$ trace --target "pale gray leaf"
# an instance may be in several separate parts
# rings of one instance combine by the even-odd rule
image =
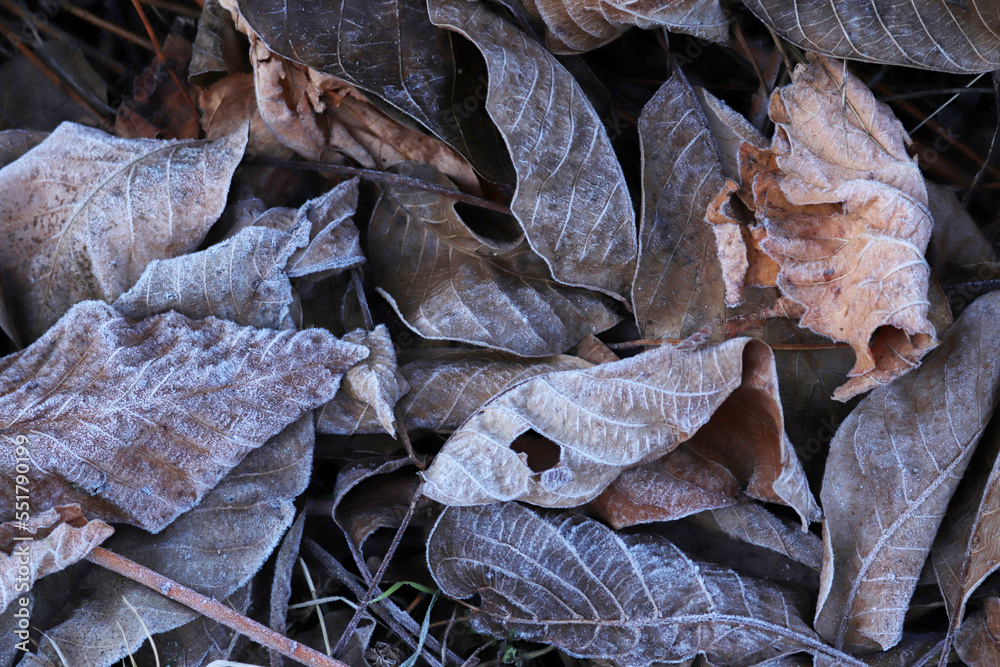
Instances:
[[[748,666],[800,651],[824,654],[842,661],[838,664],[859,667],[865,664],[825,645],[802,619],[809,605],[804,597],[766,581],[744,576],[724,567],[694,561],[664,539],[642,534],[620,535],[593,520],[570,514],[541,516],[513,502],[486,506],[445,509],[428,539],[427,561],[433,577],[446,594],[462,599],[478,593],[482,600],[472,614],[474,628],[501,638],[514,634],[517,638],[551,644],[576,657],[596,659],[627,667],[685,660],[702,653],[712,665]]]
[[[901,640],[904,615],[947,505],[996,404],[1000,380],[1000,294],[994,293],[976,300],[946,333],[940,346],[916,370],[868,395],[837,430],[826,465],[821,497],[826,519],[824,526],[825,555],[823,581],[816,623],[817,631],[835,645],[858,651],[885,650]]]
[[[508,145],[517,176],[517,187],[510,208],[525,232],[529,245],[548,262],[554,277],[565,284],[595,289],[620,297],[627,294],[635,270],[636,242],[634,215],[623,173],[601,121],[572,76],[551,54],[484,3],[472,3],[461,0],[429,0],[430,17],[435,24],[456,31],[470,39],[483,54],[490,72],[486,107]]]

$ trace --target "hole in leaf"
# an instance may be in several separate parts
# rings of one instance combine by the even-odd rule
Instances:
[[[511,449],[519,454],[523,454],[522,458],[526,459],[526,463],[533,472],[540,473],[553,468],[558,464],[562,450],[557,444],[533,431],[529,431],[517,437],[511,445]]]

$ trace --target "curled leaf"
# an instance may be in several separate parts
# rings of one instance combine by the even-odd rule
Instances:
[[[513,502],[481,507],[447,508],[428,537],[427,561],[433,577],[446,594],[463,599],[477,593],[483,599],[472,614],[474,628],[501,638],[513,633],[519,638],[553,644],[573,656],[607,661],[626,667],[681,661],[703,654],[715,665],[748,665],[800,651],[829,655],[841,665],[859,667],[864,664],[823,644],[802,619],[807,603],[803,597],[769,582],[744,576],[724,567],[693,561],[667,540],[642,534],[621,535],[592,520],[570,514],[541,516]]]
[[[822,592],[816,622],[817,631],[836,645],[859,651],[884,650],[896,644],[902,635],[903,617],[949,501],[1000,395],[1000,293],[979,297],[947,331],[939,348],[915,371],[867,396],[838,429],[831,444],[821,495],[826,521],[824,525],[825,560]]]
[[[137,322],[123,318],[110,307],[94,301],[78,305],[34,345],[0,361],[0,413],[5,441],[27,438],[34,476],[32,500],[39,507],[76,502],[91,516],[130,523],[156,533],[197,502],[245,455],[309,410],[332,398],[342,373],[368,353],[364,348],[341,342],[324,331],[280,332],[243,327],[213,317],[195,322],[173,312]],[[8,494],[13,494],[14,460],[6,460],[1,467]]]
[[[928,266],[924,256],[932,226],[923,176],[906,151],[907,135],[886,105],[878,102],[863,83],[847,71],[845,63],[818,58],[794,71],[792,84],[773,93],[769,113],[777,128],[769,151],[743,142],[740,151],[741,187],[729,182],[706,215],[716,226],[729,306],[740,303],[739,286],[777,284],[786,299],[773,309],[783,315],[801,315],[800,324],[820,334],[851,345],[857,358],[847,383],[836,390],[834,397],[843,401],[909,372],[936,343],[935,329],[928,319]],[[741,226],[727,200],[733,190],[756,215],[756,224]]]
[[[964,622],[956,638],[955,648],[960,657],[968,667],[989,667],[1000,663],[1000,599],[991,596],[984,601],[984,609],[971,616],[968,620]]]
[[[57,572],[86,557],[92,549],[105,541],[115,530],[101,520],[86,520],[77,504],[50,508],[25,520],[0,524],[0,612],[6,609],[13,601],[26,596],[37,580],[49,574]]]
[[[740,337],[710,348],[688,349],[666,345],[624,360],[585,369],[549,373],[523,381],[488,401],[451,436],[425,473],[426,495],[445,504],[466,505],[518,499],[546,506],[575,506],[595,498],[623,471],[659,458],[694,436],[744,381],[744,369],[751,376],[759,363],[773,367],[773,360],[763,343]],[[534,470],[530,455],[518,450],[517,438],[532,430],[558,447],[558,463],[543,470]],[[801,470],[792,459],[785,470],[779,465],[781,483],[797,498],[803,498]],[[772,462],[791,456],[790,447],[782,447],[783,454],[771,453],[765,457]],[[766,423],[774,428],[773,414]]]
[[[635,270],[636,240],[633,211],[623,173],[601,121],[570,73],[549,53],[485,4],[453,0],[431,0],[428,6],[434,24],[454,30],[471,40],[484,55],[490,75],[485,105],[508,146],[517,176],[517,187],[510,208],[523,229],[529,244],[548,264],[554,277],[563,284],[592,288],[616,296],[626,295]]]

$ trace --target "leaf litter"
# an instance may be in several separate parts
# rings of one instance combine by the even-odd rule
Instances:
[[[929,154],[919,125],[908,135],[865,68],[836,57],[962,72],[995,69],[994,37],[936,0],[917,3],[924,31],[906,32],[884,2],[881,27],[862,23],[868,9],[810,9],[792,26],[786,8],[754,0],[742,17],[706,0],[688,2],[388,0],[338,3],[207,0],[198,21],[156,38],[167,56],[135,60],[134,100],[119,107],[115,135],[75,123],[88,103],[45,109],[46,132],[0,131],[2,330],[0,412],[10,457],[0,462],[7,498],[30,489],[30,511],[0,502],[0,628],[17,628],[22,607],[32,614],[31,653],[0,646],[0,663],[25,665],[202,664],[213,659],[275,664],[290,637],[308,664],[474,664],[479,661],[636,665],[659,663],[869,665],[994,664],[998,615],[994,512],[999,301],[981,287],[996,256],[985,220],[994,195],[981,189],[968,207],[954,195],[958,167]],[[96,566],[109,555],[229,604],[236,624],[182,605],[173,592]],[[754,62],[730,81],[707,65],[722,54]],[[254,618],[272,626],[261,648],[243,638]],[[33,560],[24,579],[16,553],[30,536]],[[672,31],[662,54],[650,28]],[[958,25],[973,48],[941,31]],[[742,90],[756,90],[749,122]],[[953,324],[945,292],[962,314]]]

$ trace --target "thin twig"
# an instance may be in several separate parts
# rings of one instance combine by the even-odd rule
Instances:
[[[101,547],[95,547],[89,555],[88,560],[118,574],[143,585],[178,603],[182,604],[243,635],[262,645],[310,667],[350,667],[344,663],[325,655],[275,632],[225,605],[176,582],[167,577],[129,559]]]
[[[996,157],[998,148],[998,135],[1000,135],[1000,72],[994,71],[993,75],[995,104],[994,105],[997,116],[991,143],[982,167],[978,170],[973,180],[962,199],[962,207],[967,206],[975,189],[981,182],[987,168],[991,166]]]
[[[399,638],[412,648],[416,648],[420,627],[413,618],[406,614],[390,599],[385,598],[368,606]],[[359,599],[364,596],[365,590],[344,566],[310,538],[304,536],[303,543],[313,556],[341,583],[345,586]],[[426,642],[430,651],[441,652],[442,646],[431,634]],[[449,649],[446,653],[449,662],[455,665],[463,664],[463,660]],[[434,667],[442,667],[434,655],[425,655],[425,659]]]
[[[808,351],[847,348],[851,346],[847,343],[837,342],[832,342],[828,343],[781,343],[769,344],[772,350],[797,351]],[[671,345],[679,345],[685,341],[682,339],[644,339],[617,343],[607,344],[607,347],[613,350],[620,349],[626,349],[640,347],[654,347],[668,344]]]
[[[250,163],[281,167],[297,170],[308,170],[345,176],[356,176],[377,184],[407,187],[432,192],[471,205],[509,215],[511,211],[507,206],[422,180],[388,172],[317,162],[305,162],[258,156],[251,158]]]
[[[994,88],[986,87],[959,87],[957,88],[946,88],[925,90],[914,92],[894,94],[890,95],[877,97],[877,101],[886,102],[899,100],[923,98],[933,95],[955,94],[984,93],[992,93]]]
[[[72,99],[96,119],[102,128],[110,130],[111,126],[98,111],[75,90],[67,84],[30,49],[21,40],[17,35],[0,21],[0,30],[23,55],[32,64]]]
[[[71,4],[67,4],[63,8],[71,14],[98,27],[141,47],[151,52],[155,53],[156,49],[152,43],[116,24],[101,18],[86,10]]]
[[[188,6],[179,3],[171,2],[168,0],[140,0],[142,3],[155,8],[171,12],[178,15],[196,19],[200,18],[201,12],[195,10]]]
[[[162,50],[161,45],[141,5],[139,0],[132,0],[132,3],[138,14],[150,39],[153,44],[157,58],[167,70],[172,80],[196,118],[200,115],[197,107],[189,95],[186,89],[173,69],[168,63],[165,55]]]
[[[418,486],[412,498],[408,509],[380,565],[363,597],[359,602],[358,608],[334,648],[333,656],[341,656],[368,606],[377,595],[378,586],[401,540],[403,535],[411,520],[422,493],[422,486]]]

